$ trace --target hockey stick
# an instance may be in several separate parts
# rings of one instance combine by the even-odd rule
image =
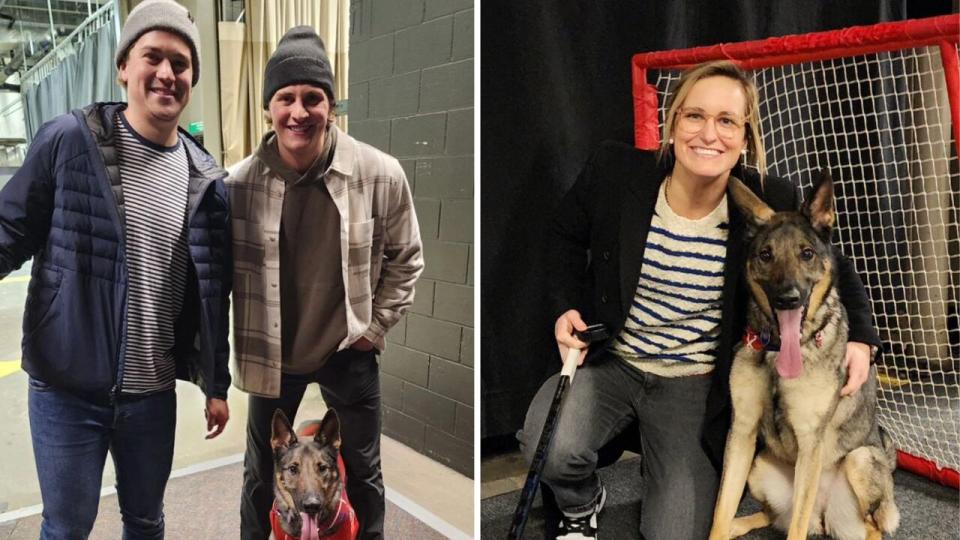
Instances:
[[[508,539],[517,540],[521,538],[540,480],[541,475],[557,423],[564,395],[567,389],[572,383],[578,364],[579,357],[582,349],[569,348],[564,360],[557,388],[550,406],[540,438],[520,497],[508,535]],[[577,338],[584,342],[602,341],[608,337],[606,329],[601,325],[591,325],[586,332],[577,332]]]

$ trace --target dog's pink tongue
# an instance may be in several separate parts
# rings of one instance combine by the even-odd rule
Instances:
[[[306,512],[301,512],[302,524],[302,528],[300,538],[302,540],[319,540],[319,525],[316,519],[316,515],[312,516]]]
[[[780,376],[786,378],[795,378],[801,375],[802,366],[800,351],[801,308],[791,310],[777,310],[779,324],[781,347],[776,363],[777,370]]]

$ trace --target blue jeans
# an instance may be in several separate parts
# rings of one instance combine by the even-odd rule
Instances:
[[[103,469],[108,449],[113,459],[116,472],[116,486],[123,524],[123,539],[162,539],[164,535],[163,496],[172,465],[176,415],[176,396],[173,390],[138,398],[121,396],[116,402],[86,399],[30,378],[28,399],[31,434],[43,506],[40,539],[86,539],[93,527],[98,510]]]

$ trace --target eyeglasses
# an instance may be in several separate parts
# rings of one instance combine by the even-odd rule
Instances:
[[[745,125],[745,121],[736,116],[725,113],[714,115],[708,114],[698,108],[681,108],[678,112],[678,119],[677,123],[678,129],[692,135],[698,133],[704,129],[708,120],[713,119],[715,128],[720,137],[726,139],[732,139],[738,136]]]

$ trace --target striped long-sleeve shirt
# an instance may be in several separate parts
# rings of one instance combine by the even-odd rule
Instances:
[[[115,119],[120,174],[125,205],[125,225],[129,289],[126,315],[128,332],[121,387],[123,393],[149,393],[175,388],[174,326],[181,309],[184,295],[188,265],[187,231],[186,226],[189,172],[187,156],[182,141],[172,147],[164,147],[144,139],[131,128],[119,112]]]
[[[616,354],[639,369],[665,376],[682,376],[709,373],[713,368],[719,342],[721,303],[728,223],[726,196],[709,215],[697,220],[689,220],[674,213],[667,203],[661,185],[647,242],[639,280],[624,328],[613,342],[612,348]]]

